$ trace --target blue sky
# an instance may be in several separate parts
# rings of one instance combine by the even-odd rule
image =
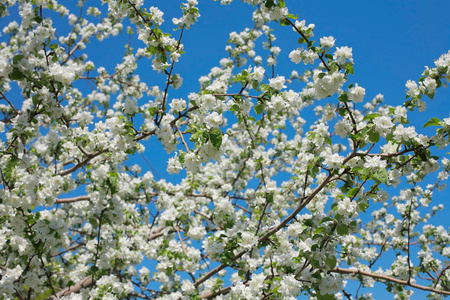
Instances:
[[[299,20],[305,19],[307,23],[315,23],[315,39],[331,35],[335,37],[337,46],[348,46],[353,48],[355,74],[350,80],[366,88],[366,100],[370,100],[379,93],[383,94],[387,104],[400,105],[405,101],[405,84],[408,79],[418,80],[426,65],[434,67],[433,60],[450,49],[450,22],[448,16],[450,9],[450,1],[311,1],[286,0],[286,4],[292,14],[299,16]],[[184,84],[180,89],[170,93],[170,97],[180,97],[185,99],[190,92],[198,91],[199,87],[198,78],[207,74],[212,67],[217,66],[220,59],[226,55],[224,48],[231,31],[239,32],[252,25],[251,21],[252,7],[237,0],[229,6],[223,6],[211,0],[201,0],[199,6],[201,16],[196,24],[184,33],[183,41],[186,53],[175,67],[174,71],[182,75]],[[303,69],[303,64],[295,66],[288,58],[290,51],[296,48],[298,36],[289,27],[282,27],[275,24],[275,33],[278,38],[274,45],[282,47],[275,73],[281,75],[289,75],[293,68]],[[428,110],[424,113],[411,112],[416,128],[420,128],[431,117],[448,118],[450,111],[450,89],[440,88],[433,100],[428,100]],[[147,3],[160,7],[165,13],[164,17],[167,23],[174,17],[179,17],[179,6],[182,1],[158,1],[154,0]],[[165,173],[164,164],[155,166],[158,172]],[[144,72],[150,81],[153,76],[152,72]],[[178,37],[178,32],[174,32],[174,36]]]
[[[426,65],[434,67],[433,60],[450,49],[450,22],[448,16],[450,9],[450,1],[305,1],[285,0],[292,14],[299,14],[299,19],[316,25],[314,39],[331,35],[335,37],[337,46],[348,46],[353,48],[355,74],[350,80],[366,88],[366,100],[370,100],[379,93],[384,95],[387,104],[400,105],[405,101],[405,84],[408,79],[418,80]],[[218,2],[200,1],[199,7],[202,15],[197,24],[185,33],[183,40],[186,52],[183,58],[175,68],[184,78],[184,83],[180,90],[172,92],[172,96],[183,97],[199,88],[197,78],[208,73],[210,68],[217,65],[219,60],[226,55],[224,48],[230,31],[240,32],[246,27],[250,27],[251,8],[236,1],[231,6],[220,6]],[[450,109],[450,94],[449,89],[440,88],[433,100],[427,100],[429,109],[424,113],[410,113],[412,124],[419,130],[426,121],[432,117],[449,117]],[[275,45],[282,48],[275,74],[288,75],[293,67],[287,57],[290,52],[298,46],[296,42],[298,37],[290,28],[275,26],[277,38]],[[365,290],[374,294],[375,299],[393,299],[392,295],[387,293],[383,284],[377,284],[374,289]],[[175,8],[174,1],[165,1],[161,6],[167,21],[172,17],[171,12]],[[449,197],[448,192],[436,193],[436,200],[440,203]],[[424,299],[427,294],[415,289],[413,299]],[[164,174],[164,162],[160,165],[155,161],[151,161],[160,174]],[[448,228],[448,222],[443,215],[437,222]],[[155,1],[149,5],[160,5]]]
[[[370,1],[358,0],[343,1],[329,0],[285,0],[291,13],[316,25],[314,39],[331,35],[335,37],[337,46],[348,46],[353,48],[355,74],[350,80],[366,88],[366,100],[370,100],[379,93],[384,94],[387,104],[400,105],[405,101],[405,84],[408,79],[418,80],[426,65],[433,66],[433,60],[450,49],[450,0],[429,0],[425,1],[409,0]],[[227,55],[224,49],[230,31],[241,32],[244,28],[252,26],[251,19],[252,8],[238,0],[226,7],[210,0],[199,0],[200,19],[190,30],[185,32],[183,40],[186,53],[175,66],[174,73],[180,73],[184,80],[183,86],[178,90],[169,92],[171,97],[187,99],[188,94],[199,90],[198,78],[208,73],[211,68],[218,65],[220,59]],[[275,74],[288,76],[293,67],[288,58],[290,51],[296,48],[298,36],[288,27],[282,27],[275,25],[277,40],[274,45],[282,48]],[[428,109],[424,114],[413,113],[413,124],[418,128],[431,117],[449,117],[450,109],[450,90],[441,88],[433,100],[428,100]],[[92,60],[102,59],[112,69],[124,53],[123,45],[117,46],[117,38],[97,44],[102,48],[97,48],[90,56]],[[154,137],[148,143],[147,159],[162,178],[176,178],[167,176],[165,169],[168,156]],[[165,13],[164,18],[169,25],[172,17],[180,17],[180,0],[151,0],[145,2],[147,6],[159,6]],[[141,78],[152,86],[154,75],[150,63],[145,63],[139,70]],[[133,161],[146,168],[140,156],[136,155]],[[381,284],[374,291],[374,295],[381,295],[384,288]],[[423,294],[417,291],[413,299],[423,299]],[[136,40],[132,46],[136,48],[145,46]],[[441,201],[450,195],[446,193],[440,193]],[[440,222],[448,228],[449,222],[442,218]],[[87,0],[88,4],[96,4],[100,1]],[[0,20],[1,27],[7,24]],[[174,36],[178,37],[179,32],[173,32]],[[298,69],[303,70],[302,64]]]

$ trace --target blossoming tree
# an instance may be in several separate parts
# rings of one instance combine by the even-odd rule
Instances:
[[[433,118],[423,126],[433,128],[433,135],[424,135],[408,124],[408,111],[425,109],[424,102],[450,81],[450,52],[436,59],[434,68],[427,68],[417,81],[408,81],[404,107],[384,104],[382,95],[366,100],[364,87],[348,81],[353,71],[352,47],[336,46],[334,37],[314,37],[314,26],[290,13],[283,0],[243,0],[254,8],[252,28],[230,34],[225,58],[200,81],[200,88],[180,99],[169,95],[183,83],[175,67],[183,57],[183,35],[200,17],[197,0],[189,0],[181,6],[179,17],[165,23],[163,11],[140,0],[79,1],[67,7],[53,0],[10,0],[0,3],[0,15],[6,20],[0,47],[0,109],[2,113],[0,154],[0,299],[296,299],[302,296],[312,299],[372,299],[371,293],[360,293],[360,287],[370,288],[378,281],[399,299],[406,299],[417,289],[427,291],[434,300],[450,294],[449,232],[441,226],[433,226],[433,216],[444,207],[432,205],[433,192],[443,187],[450,168],[449,159],[435,156],[436,150],[449,144],[450,119]],[[177,183],[165,181],[126,162],[131,155],[146,151],[148,158],[159,155],[144,148],[148,139],[160,142],[171,156],[166,170],[184,177]],[[122,34],[139,39],[136,50],[128,46],[122,60],[114,67],[90,61],[90,42]],[[280,51],[271,28],[281,26],[281,30],[293,30],[299,45],[288,55],[297,71],[276,75],[275,67]],[[142,82],[136,71],[139,64],[152,65],[156,82]],[[301,116],[314,106],[315,120],[308,122]],[[177,31],[163,32],[163,24]]]

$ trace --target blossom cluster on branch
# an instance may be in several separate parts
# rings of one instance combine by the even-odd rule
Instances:
[[[407,100],[403,106],[388,106],[381,94],[370,100],[365,98],[365,88],[351,81],[354,71],[353,48],[341,46],[333,36],[314,37],[315,26],[290,13],[283,0],[242,0],[253,7],[253,27],[230,33],[223,60],[198,80],[200,88],[175,99],[169,94],[183,85],[183,74],[177,73],[177,63],[183,59],[185,34],[199,19],[198,0],[189,0],[181,5],[178,17],[167,21],[163,11],[141,0],[102,0],[63,4],[53,0],[10,0],[0,3],[0,15],[5,23],[0,40],[0,262],[0,299],[296,299],[302,295],[314,299],[372,299],[371,293],[359,293],[360,288],[370,288],[381,281],[396,299],[408,299],[416,289],[427,291],[433,300],[450,294],[450,235],[448,229],[433,225],[433,218],[444,207],[432,200],[434,191],[443,189],[450,170],[450,159],[436,155],[449,146],[450,118],[431,118],[424,126],[436,129],[430,136],[409,125],[408,112],[426,110],[426,98],[431,99],[450,79],[450,52],[442,55],[417,81],[406,82]],[[138,152],[157,159],[159,154],[145,147],[148,140],[158,141],[170,155],[166,171],[180,175],[180,183],[173,183],[126,161]],[[91,43],[128,35],[121,61],[103,66],[90,59]],[[299,47],[287,53],[281,52],[274,30],[289,30]],[[281,54],[291,59],[294,72],[280,74],[276,66]],[[153,69],[156,82],[142,81],[137,67],[145,64]],[[221,4],[239,5],[230,0],[221,0]]]

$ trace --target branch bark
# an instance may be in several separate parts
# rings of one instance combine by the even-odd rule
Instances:
[[[95,280],[90,276],[88,276],[83,279],[74,285],[66,288],[60,291],[54,295],[46,299],[47,300],[52,300],[57,299],[61,297],[70,295],[70,294],[79,292],[81,289],[90,287],[91,286],[95,283]]]
[[[365,271],[355,269],[336,268],[330,271],[331,272],[344,274],[359,275],[370,277],[375,279],[387,281],[403,285],[408,286],[422,290],[444,295],[450,295],[450,291],[446,291],[437,289],[433,287],[429,287],[413,283],[403,280],[398,279],[394,277],[380,274],[377,274]]]

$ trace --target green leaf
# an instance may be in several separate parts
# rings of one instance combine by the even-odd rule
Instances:
[[[289,26],[290,24],[290,22],[285,18],[284,18],[280,20],[280,25],[283,26]]]
[[[237,104],[235,104],[229,109],[233,112],[238,112],[240,110],[240,106]]]
[[[217,129],[212,132],[209,133],[209,138],[211,142],[211,143],[216,150],[219,150],[221,146],[222,142],[223,132]]]
[[[265,4],[265,7],[269,8],[274,6],[275,5],[274,0],[267,0]]]
[[[372,143],[376,143],[378,142],[380,138],[380,134],[376,131],[374,130],[370,130],[369,133],[369,139]]]
[[[322,224],[329,221],[333,221],[334,219],[330,217],[327,217],[323,218],[320,222],[320,224]]]
[[[11,80],[18,80],[20,81],[24,79],[25,77],[24,75],[19,69],[15,68],[14,67],[13,72],[12,72],[8,75]]]
[[[346,108],[342,106],[343,107],[339,107],[337,110],[338,114],[341,116],[345,116],[347,113]]]
[[[14,56],[13,59],[13,64],[18,64],[24,57],[24,55],[19,55],[21,54]]]
[[[352,64],[347,64],[346,66],[346,70],[349,74],[353,75],[354,71],[353,66]]]
[[[335,298],[333,294],[325,294],[323,295],[318,292],[317,291],[316,296],[317,300],[335,300]]]
[[[302,38],[299,38],[298,41],[299,44],[301,44],[305,42],[306,41]]]
[[[372,175],[372,177],[382,183],[387,184],[388,178],[388,174],[386,170],[382,168],[377,171],[377,172]]]
[[[345,92],[339,96],[338,99],[339,101],[344,102],[349,102],[352,100],[349,100],[347,92]]]
[[[325,260],[326,265],[331,269],[334,269],[337,263],[337,260],[335,256],[331,256],[333,257],[327,257]]]
[[[92,228],[97,228],[98,226],[98,222],[97,218],[93,217],[92,216],[89,220],[89,223],[94,227]]]
[[[258,104],[254,107],[254,109],[256,113],[257,114],[261,114],[263,112],[264,108],[264,104],[260,103]]]
[[[361,211],[365,212],[365,211],[369,206],[369,204],[365,202],[362,202],[358,204]]]
[[[319,269],[321,267],[319,261],[316,259],[312,259],[311,261],[311,265],[315,268]]]
[[[367,115],[362,119],[365,120],[372,120],[376,118],[381,116],[381,114],[379,113],[372,113]]]
[[[318,234],[324,231],[325,229],[325,227],[323,226],[321,226],[317,228],[314,232],[316,234]]]
[[[269,204],[274,202],[274,194],[273,192],[271,193],[266,193],[267,201]]]
[[[94,265],[90,267],[90,271],[94,274],[100,269],[96,266]]]
[[[360,188],[358,187],[356,187],[352,189],[347,193],[347,197],[352,198],[354,197]]]
[[[337,231],[339,235],[344,236],[342,235],[347,235],[349,233],[349,229],[347,225],[341,224],[339,224],[337,228]]]
[[[423,128],[425,128],[431,126],[441,126],[442,121],[440,119],[433,117],[435,118],[432,118],[424,124]]]
[[[111,194],[116,194],[118,191],[118,173],[114,172],[109,172],[109,181]]]
[[[297,18],[298,20],[298,15],[288,14],[286,17],[290,19],[296,20]]]

